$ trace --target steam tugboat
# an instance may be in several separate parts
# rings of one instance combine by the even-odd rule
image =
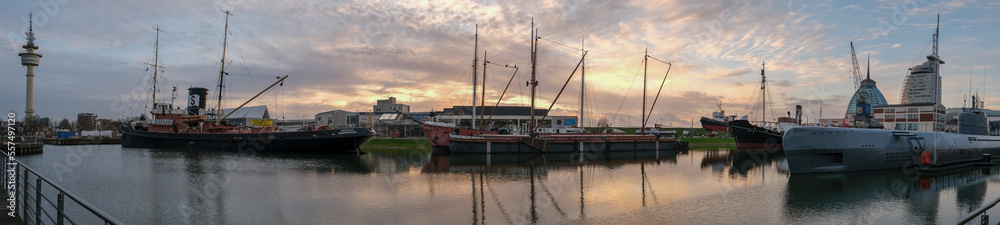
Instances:
[[[122,147],[131,148],[158,148],[224,150],[246,152],[290,152],[313,153],[360,153],[360,146],[375,137],[377,133],[369,128],[333,129],[329,126],[303,127],[297,131],[285,132],[282,128],[274,126],[255,127],[226,125],[223,120],[265,92],[285,80],[288,76],[284,76],[255,96],[224,116],[221,111],[205,110],[208,88],[196,87],[189,88],[188,105],[184,112],[173,111],[169,104],[157,104],[155,100],[156,78],[160,65],[154,64],[154,98],[152,119],[147,121],[144,114],[139,120],[123,123],[122,132]],[[222,66],[219,76],[219,101],[217,109],[221,109],[222,91],[225,72],[225,45],[224,43]],[[227,21],[230,14],[226,11]]]

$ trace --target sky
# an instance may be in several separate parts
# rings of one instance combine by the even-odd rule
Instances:
[[[842,118],[854,89],[850,44],[853,40],[863,74],[870,65],[870,74],[890,104],[898,104],[907,69],[923,63],[929,55],[938,12],[941,16],[939,50],[942,59],[943,105],[961,108],[968,93],[981,92],[988,108],[1000,110],[1000,91],[990,85],[1000,81],[1000,2],[971,0],[784,1],[704,1],[700,0],[634,1],[275,1],[247,0],[212,1],[192,0],[163,1],[51,0],[4,2],[0,14],[0,110],[23,117],[25,104],[25,70],[17,56],[25,42],[29,13],[33,13],[33,28],[42,58],[34,79],[34,111],[42,117],[75,119],[77,113],[87,112],[114,119],[150,112],[154,51],[159,26],[158,61],[164,67],[157,76],[157,102],[171,102],[184,108],[188,87],[209,87],[209,105],[215,109],[227,16],[229,10],[224,108],[236,107],[286,74],[290,78],[247,105],[268,105],[272,119],[310,119],[317,113],[334,110],[368,111],[377,99],[393,98],[419,112],[472,104],[472,66],[474,57],[486,58],[486,105],[528,106],[529,99],[531,21],[539,33],[536,73],[539,81],[536,108],[547,108],[554,103],[552,115],[580,115],[580,72],[573,73],[585,48],[584,124],[605,118],[615,126],[639,126],[642,112],[643,56],[648,51],[646,91],[647,110],[656,98],[649,122],[675,127],[699,127],[697,120],[719,109],[719,103],[728,115],[760,115],[760,69],[765,62],[770,115],[783,115],[802,104],[805,119]],[[172,88],[176,86],[178,99],[172,100]],[[555,99],[565,83],[564,94]]]

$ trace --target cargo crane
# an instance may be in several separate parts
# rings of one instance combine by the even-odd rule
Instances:
[[[860,82],[862,81],[859,64],[857,59],[855,49],[852,41],[850,45],[851,45],[852,61],[853,65],[852,70],[852,74],[854,81],[854,89],[857,90],[860,86]]]

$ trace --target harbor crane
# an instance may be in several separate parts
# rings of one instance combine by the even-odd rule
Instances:
[[[852,62],[853,64],[852,70],[852,74],[854,81],[854,89],[857,90],[860,86],[860,82],[862,81],[859,64],[857,59],[855,49],[852,41],[850,45],[851,45]]]

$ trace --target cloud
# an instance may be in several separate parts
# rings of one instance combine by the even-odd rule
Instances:
[[[657,107],[652,120],[680,124],[714,111],[719,98],[735,112],[749,108],[761,62],[767,61],[767,73],[775,96],[811,96],[787,101],[821,100],[828,106],[851,91],[846,43],[852,39],[868,53],[879,56],[882,73],[892,78],[878,80],[883,87],[896,88],[911,60],[929,39],[932,17],[917,13],[906,14],[910,20],[886,41],[875,42],[872,13],[859,8],[891,13],[894,1],[880,1],[873,5],[779,1],[595,1],[430,2],[412,1],[302,1],[295,4],[248,0],[215,2],[184,0],[162,3],[100,1],[67,3],[43,25],[36,28],[43,58],[35,79],[36,111],[57,117],[70,117],[79,112],[93,112],[113,118],[147,111],[149,96],[138,98],[128,112],[115,111],[111,101],[136,89],[149,93],[151,84],[145,63],[152,63],[155,26],[160,26],[159,60],[167,69],[158,78],[161,90],[156,96],[163,101],[171,100],[168,87],[177,85],[180,92],[190,86],[209,87],[212,95],[217,94],[225,18],[219,8],[231,11],[226,61],[226,108],[235,106],[273,82],[275,76],[290,75],[289,80],[257,102],[282,113],[310,117],[315,113],[337,109],[366,110],[378,99],[392,96],[420,111],[470,104],[473,55],[488,54],[487,61],[520,67],[503,101],[507,105],[527,105],[529,93],[524,85],[530,73],[529,43],[532,17],[541,36],[538,52],[539,105],[548,107],[580,59],[581,39],[588,51],[586,74],[595,114],[610,117],[618,116],[616,123],[637,125],[640,113],[643,68],[647,68],[647,96],[653,98],[668,65],[655,61],[643,66],[643,53],[673,63]],[[949,1],[920,7],[920,13],[940,5],[946,22],[960,24],[985,24],[997,18],[986,16],[967,16],[962,13],[980,2]],[[12,23],[0,23],[0,33],[22,42],[20,19],[26,11],[38,11],[36,4],[13,3],[1,10],[0,19]],[[996,35],[971,31],[963,34],[942,34],[943,46],[979,49]],[[496,101],[514,70],[490,64],[487,68],[486,101]],[[0,85],[6,95],[0,102],[8,110],[23,111],[24,83],[6,82]],[[579,70],[554,108],[561,113],[574,114],[577,107]],[[23,69],[15,57],[2,57],[0,67],[15,81],[23,80]],[[997,52],[948,49],[971,57],[962,61],[982,64]],[[8,56],[21,49],[1,36],[0,43],[14,46]],[[476,25],[479,24],[478,51],[474,51]],[[811,92],[818,87],[826,87],[822,93]],[[990,15],[979,11],[968,15]]]

